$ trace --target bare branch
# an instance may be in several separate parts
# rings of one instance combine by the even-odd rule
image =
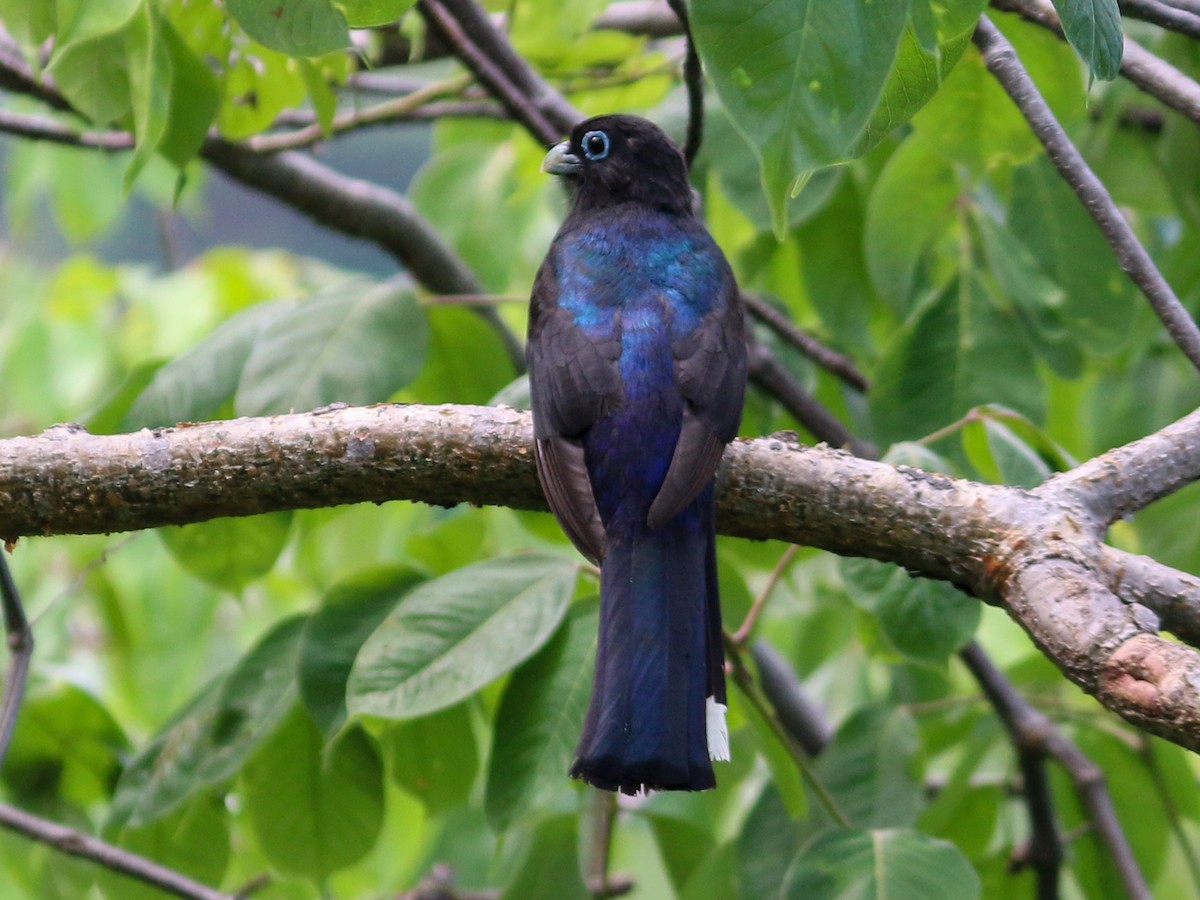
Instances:
[[[197,882],[141,856],[107,843],[84,833],[38,817],[6,804],[0,804],[0,826],[52,847],[65,854],[89,860],[115,872],[126,875],[187,900],[236,900],[232,896]]]
[[[991,662],[977,644],[971,642],[959,655],[977,680],[1004,723],[1017,750],[1025,783],[1025,794],[1030,807],[1031,835],[1029,863],[1037,872],[1040,898],[1057,898],[1058,873],[1062,858],[1062,847],[1054,822],[1052,803],[1043,763],[1047,757],[1055,759],[1068,772],[1090,815],[1092,823],[1119,872],[1128,895],[1136,900],[1149,900],[1150,893],[1115,813],[1102,771],[1075,746],[1050,719],[1030,704]]]
[[[846,448],[857,456],[870,459],[878,458],[878,452],[874,446],[857,438],[824,406],[806,390],[771,352],[759,342],[751,340],[749,348],[749,375],[751,382],[779,401],[796,419],[801,425],[818,439],[834,447]]]
[[[1200,85],[1185,74],[1148,51],[1127,35],[1124,39],[1121,75],[1143,91],[1200,125]],[[1053,32],[1061,39],[1065,40],[1060,21],[1053,7],[1043,0],[991,0],[994,8],[1014,13]]]
[[[522,123],[539,141],[548,146],[560,140],[583,116],[558,93],[547,85],[520,54],[516,53],[485,12],[472,0],[420,0],[418,8],[430,26],[448,42],[462,61],[516,119]]]
[[[1103,531],[1069,492],[978,484],[773,437],[736,442],[725,451],[717,522],[723,533],[812,545],[844,555],[867,556],[900,564],[912,572],[952,582],[975,596],[1003,606],[1072,680],[1132,723],[1191,749],[1200,749],[1200,697],[1190,686],[1200,682],[1200,653],[1156,635],[1158,616],[1113,592],[1119,578],[1101,540]],[[94,436],[76,427],[57,427],[39,436],[0,440],[0,536],[122,531],[278,510],[404,498],[445,505],[463,502],[545,509],[533,468],[529,414],[506,408],[446,406],[385,405],[203,424],[122,435]],[[1200,447],[1199,410],[1160,432]],[[1110,465],[1150,467],[1135,444],[1105,454]],[[1186,471],[1172,469],[1171,483],[1200,478],[1200,453],[1191,453]]]
[[[1126,602],[1139,604],[1147,608],[1157,616],[1163,629],[1172,633],[1189,645],[1200,647],[1200,578],[1165,566],[1148,557],[1129,553],[1106,545],[1103,549],[1107,562],[1106,571],[1112,576],[1111,589]]]
[[[1171,337],[1196,368],[1200,369],[1200,330],[1162,275],[1103,185],[1088,166],[1063,130],[1022,65],[1012,45],[984,15],[977,24],[974,39],[988,69],[1014,101],[1043,145],[1058,171],[1075,192],[1112,247],[1121,267],[1144,294]]]
[[[773,708],[783,729],[811,756],[819,755],[833,740],[834,732],[824,712],[807,695],[789,662],[765,640],[757,640],[751,647],[751,655],[756,664],[763,693]]]
[[[380,185],[346,176],[295,150],[265,157],[242,146],[217,138],[208,138],[200,154],[223,173],[257,191],[275,197],[324,226],[351,236],[369,239],[393,255],[421,284],[438,293],[476,294],[485,292],[482,285],[464,261],[449,247],[406,197]],[[492,308],[483,307],[476,310],[500,335],[511,360],[518,371],[524,369],[524,352],[521,343]]]
[[[385,125],[412,118],[416,111],[438,98],[457,94],[471,82],[470,76],[462,76],[426,85],[406,94],[362,109],[353,109],[334,115],[327,133],[320,123],[314,121],[294,131],[253,136],[242,142],[242,146],[256,153],[267,153],[306,148],[335,135],[372,126]]]
[[[786,316],[762,299],[744,292],[740,295],[748,313],[769,327],[789,343],[820,366],[841,379],[860,393],[869,390],[869,381],[855,366],[850,358],[826,346],[790,321]]]
[[[1196,480],[1200,471],[1200,444],[1196,439],[1194,428],[1200,417],[1200,409],[1156,432],[1093,458],[1066,472],[1055,474],[1034,491],[1059,503],[1073,504],[1091,519],[1094,528],[1100,529],[1165,497]]]
[[[17,719],[24,697],[29,668],[34,648],[33,634],[26,617],[18,590],[10,572],[4,550],[0,547],[0,603],[2,607],[7,646],[10,657],[0,705],[0,768],[2,768],[14,732]]]

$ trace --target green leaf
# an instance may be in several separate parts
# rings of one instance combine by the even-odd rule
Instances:
[[[818,836],[799,853],[788,874],[781,897],[808,900],[843,900],[847,898],[888,898],[892,900],[928,900],[932,898],[954,898],[958,900],[971,900],[980,896],[980,881],[968,861],[954,845],[911,830],[870,830],[856,829],[832,829]]]
[[[446,812],[466,802],[471,793],[479,766],[479,753],[468,703],[461,703],[447,709],[401,723],[389,730],[386,743],[392,777],[402,786],[421,801],[430,813]]]
[[[126,51],[128,55],[128,76],[136,146],[125,172],[124,182],[127,191],[159,147],[168,129],[171,105],[171,59],[157,5],[147,4],[131,21],[126,33]]]
[[[296,670],[305,617],[294,617],[279,624],[257,643],[227,675],[211,683],[150,743],[130,763],[122,775],[112,803],[107,827],[140,827],[164,817],[193,795],[230,779],[296,703]]]
[[[287,543],[292,520],[290,510],[236,518],[223,518],[176,527],[160,528],[156,532],[178,563],[191,574],[218,588],[236,593],[248,583],[270,571]]]
[[[370,851],[380,832],[383,820],[383,766],[377,750],[361,729],[349,729],[326,749],[321,733],[305,712],[297,707],[255,754],[242,773],[241,783],[247,812],[259,844],[272,865],[285,872],[303,876],[320,885],[331,873],[355,863]]]
[[[78,687],[66,684],[39,687],[29,695],[22,707],[4,765],[4,782],[13,800],[26,808],[40,806],[44,799],[34,796],[46,791],[84,809],[108,797],[112,782],[123,765],[122,757],[128,752],[128,742],[120,727],[101,703]]]
[[[430,401],[486,405],[491,397],[515,376],[514,368],[494,329],[479,316],[464,308],[440,305],[428,307],[429,341],[428,359],[420,374],[404,391],[401,397],[415,402]],[[462,359],[470,359],[474,364],[467,366],[462,364]]]
[[[1083,364],[1082,354],[1071,330],[1065,320],[1066,293],[1045,271],[1040,263],[1019,239],[1008,229],[995,222],[993,218],[977,209],[973,212],[972,221],[978,231],[989,271],[1003,295],[1011,303],[1023,322],[1027,333],[1040,356],[1060,375],[1070,378],[1079,377]]]
[[[1053,0],[1068,41],[1088,65],[1093,75],[1102,80],[1114,80],[1119,73],[1123,55],[1123,38],[1120,12],[1117,0]]]
[[[238,54],[231,62],[225,78],[224,89],[225,101],[219,106],[218,125],[223,135],[232,140],[239,140],[258,133],[270,126],[284,109],[303,103],[307,95],[307,88],[302,72],[290,57],[263,46],[254,45],[251,52]]]
[[[81,42],[114,32],[127,25],[145,0],[58,0],[43,5],[54,8],[57,15],[56,51],[75,42]]]
[[[750,724],[757,748],[766,762],[771,775],[772,783],[790,816],[795,819],[803,819],[808,813],[809,803],[805,784],[791,746],[783,744],[770,724],[752,703],[735,694],[736,707]]]
[[[962,432],[962,444],[968,460],[984,478],[994,483],[1016,485],[1033,489],[1051,475],[1051,469],[1036,451],[1004,423],[991,417],[978,417],[967,423]]]
[[[1103,353],[1113,351],[1128,342],[1136,308],[1132,284],[1118,266],[1111,249],[1095,223],[1049,161],[1043,157],[1015,171],[1007,227],[1021,241],[1047,274],[1067,293],[1062,315],[1073,335],[1090,351]]]
[[[591,691],[598,629],[598,603],[591,601],[574,605],[563,626],[545,646],[512,674],[497,712],[488,773],[485,807],[490,825],[501,833],[533,807],[548,793],[562,787],[580,734]]]
[[[230,14],[248,35],[265,46],[292,56],[317,56],[350,46],[350,39],[345,16],[330,0],[227,0],[226,6]]]
[[[919,276],[926,253],[956,223],[956,204],[962,189],[952,166],[923,140],[909,139],[891,156],[872,189],[867,205],[864,236],[866,262],[873,286],[894,312],[901,315],[907,314],[916,295]],[[919,198],[914,202],[914,185],[920,184]]]
[[[701,55],[726,110],[758,155],[763,186],[772,210],[776,234],[783,234],[788,200],[815,169],[849,160],[883,91],[906,21],[908,0],[878,0],[870,4],[846,4],[837,0],[801,0],[782,4],[769,0],[708,0],[692,8],[691,25]]]
[[[366,28],[387,25],[398,20],[415,5],[415,0],[335,0],[337,6],[345,15],[348,25],[352,28]]]
[[[515,877],[503,890],[500,900],[585,900],[593,895],[582,882],[578,857],[578,815],[572,814],[557,816],[540,821],[534,829]]]
[[[967,271],[919,306],[885,348],[870,398],[871,415],[880,439],[887,443],[932,432],[961,418],[971,407],[995,402],[1016,409],[1038,421],[1045,414],[1045,388],[1037,372],[1027,336],[1013,310],[999,308],[998,302],[975,272]]]
[[[305,302],[285,310],[257,338],[245,364],[235,400],[237,414],[252,416],[313,409],[338,401],[359,405],[384,401],[419,373],[425,354],[427,331],[424,314],[407,279],[395,279],[375,285],[360,280],[318,293]]]
[[[793,819],[777,790],[768,782],[746,817],[744,825],[736,838],[738,875],[743,897],[779,897],[779,891],[800,841],[802,825]]]
[[[161,23],[161,37],[169,65],[170,81],[169,116],[163,137],[155,148],[170,162],[180,170],[196,156],[215,118],[221,99],[214,76],[207,66],[194,54],[169,22],[164,19]]]
[[[73,107],[89,118],[95,125],[104,126],[122,119],[132,108],[125,32],[121,31],[70,44],[58,50],[52,58],[48,71],[54,78],[56,86]]]
[[[299,687],[302,701],[319,728],[330,738],[346,721],[346,686],[356,655],[365,641],[408,590],[425,579],[418,573],[407,566],[379,566],[359,573],[337,584],[326,593],[323,606],[309,617],[303,632],[299,663]]]
[[[840,726],[833,741],[815,761],[814,770],[849,821],[868,827],[882,828],[907,827],[914,822],[923,800],[923,791],[915,773],[915,759],[920,744],[916,726],[910,714],[901,709],[875,706],[860,709]]]
[[[936,151],[952,162],[967,166],[973,174],[979,175],[1002,164],[1013,165],[1028,161],[1041,151],[1042,146],[1012,101],[987,70],[979,54],[973,51],[966,54],[929,103],[913,117],[913,127]]]
[[[393,718],[413,717],[451,706],[507,672],[536,652],[556,629],[572,595],[578,571],[577,565],[561,558],[529,554],[483,562],[443,576],[412,591],[368,639],[357,658],[348,686],[349,712]]]
[[[219,885],[229,863],[231,850],[228,813],[220,794],[208,792],[195,797],[169,815],[139,827],[105,828],[105,838],[123,849],[143,856],[204,884]],[[102,868],[98,879],[107,897],[123,900],[162,900],[165,894],[141,881],[119,875]]]
[[[209,419],[234,396],[246,362],[259,335],[295,305],[293,301],[276,301],[257,304],[228,319],[199,343],[159,368],[145,390],[133,404],[124,422],[125,429],[130,431]]]
[[[856,606],[876,616],[889,645],[908,659],[922,664],[939,666],[973,637],[982,613],[979,602],[967,596],[948,583],[922,578],[914,578],[903,569],[892,564],[861,558],[841,558],[839,563],[848,593]]]

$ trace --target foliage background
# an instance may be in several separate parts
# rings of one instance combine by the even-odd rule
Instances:
[[[10,560],[38,636],[34,682],[0,780],[5,799],[233,891],[263,876],[258,898],[393,896],[448,863],[459,888],[522,898],[583,896],[611,808],[564,777],[589,690],[597,585],[546,516],[503,509],[438,509],[400,502],[261,516],[123,536],[23,539]],[[1034,486],[1053,471],[1157,429],[1200,404],[1200,385],[969,42],[980,2],[781,6],[713,0],[692,5],[693,26],[712,84],[705,141],[694,171],[710,226],[744,285],[853,360],[873,381],[862,395],[764,331],[759,338],[858,436],[888,451],[888,458],[979,480]],[[287,212],[273,204],[252,212],[217,205],[217,177],[193,158],[210,126],[228,139],[252,141],[303,108],[328,130],[334,113],[372,102],[355,74],[379,57],[403,2],[304,3],[306,29],[279,32],[266,4],[175,0],[1,1],[0,21],[89,122],[134,133],[135,149],[117,154],[17,140],[8,142],[0,281],[0,435],[28,434],[71,420],[97,432],[387,400],[520,405],[526,390],[494,329],[467,304],[444,302],[324,233],[301,254],[257,243]],[[770,594],[756,633],[784,656],[837,732],[814,770],[858,831],[840,831],[802,783],[789,753],[741,693],[733,697],[733,758],[710,795],[657,796],[618,805],[610,871],[629,875],[638,897],[829,896],[880,871],[895,896],[1030,897],[1032,873],[1009,869],[1029,833],[1012,744],[954,653],[973,637],[1108,775],[1115,807],[1155,897],[1192,897],[1200,888],[1194,759],[1179,748],[1134,732],[1069,685],[1002,613],[885,565],[722,538],[720,560],[726,622],[736,628],[757,595]],[[1014,15],[991,14],[1193,314],[1200,300],[1197,126],[1112,76],[1111,42],[1080,52]],[[561,190],[537,170],[545,149],[508,119],[450,117],[373,132],[377,180],[397,186],[430,144],[407,196],[473,269],[505,324],[520,333],[529,283],[563,211]],[[504,3],[511,43],[585,112],[641,111],[681,137],[687,114],[675,43],[590,27],[606,2]],[[3,833],[0,868],[13,897],[154,896],[153,890]],[[1194,487],[1114,527],[1112,542],[1200,575]],[[1066,776],[1055,772],[1054,798],[1068,846],[1063,896],[1121,897],[1120,883]],[[1198,71],[1193,42],[1134,22],[1129,30],[1187,74]],[[444,59],[398,66],[402,77],[464,97],[458,65]],[[744,435],[797,427],[778,401],[759,391],[748,400]],[[195,253],[169,222],[182,220],[230,242]],[[160,240],[164,250],[130,262],[115,234]],[[6,111],[45,111],[27,98],[5,95]],[[420,19],[407,15],[400,31],[420,45]],[[827,59],[802,40],[813,33],[828,45]],[[361,53],[344,52],[348,17]]]

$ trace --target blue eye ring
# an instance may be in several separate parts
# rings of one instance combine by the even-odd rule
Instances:
[[[607,134],[603,131],[596,130],[585,133],[582,138],[580,144],[584,156],[591,161],[597,161],[605,159],[609,154],[611,143]]]

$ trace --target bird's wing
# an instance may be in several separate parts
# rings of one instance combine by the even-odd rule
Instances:
[[[539,477],[551,509],[570,539],[585,557],[597,564],[604,556],[604,532],[585,464],[581,434],[620,399],[623,390],[617,361],[620,354],[620,334],[589,335],[581,328],[570,311],[558,305],[558,285],[550,259],[540,269],[533,288],[527,353],[535,431],[535,455]]]
[[[673,334],[672,345],[677,383],[686,401],[680,436],[663,484],[648,513],[650,527],[660,527],[684,509],[711,480],[715,473],[725,445],[736,436],[741,418],[747,365],[743,315],[736,285],[726,265],[718,267],[722,277],[714,289],[718,299],[696,327]]]

